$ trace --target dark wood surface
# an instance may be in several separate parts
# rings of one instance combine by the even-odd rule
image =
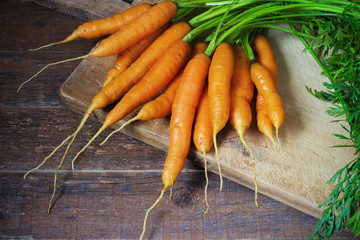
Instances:
[[[135,239],[140,236],[145,211],[156,199],[162,186],[161,172],[166,153],[123,134],[118,134],[103,147],[93,144],[77,161],[76,170],[72,171],[68,157],[59,173],[57,192],[51,214],[45,214],[52,191],[54,173],[63,152],[58,152],[38,171],[31,174],[25,181],[23,175],[38,164],[66,137],[74,131],[81,117],[62,106],[59,100],[59,90],[63,82],[78,65],[79,61],[65,63],[48,69],[23,88],[19,93],[15,93],[19,85],[47,63],[86,54],[99,40],[80,40],[60,46],[56,46],[36,52],[29,52],[28,49],[59,40],[68,34],[83,21],[40,6],[28,1],[0,1],[0,135],[0,238],[51,239]],[[173,189],[172,200],[168,194],[150,214],[145,238],[160,239],[305,239],[310,236],[318,220],[260,194],[258,200],[260,208],[256,208],[253,201],[254,191],[225,179],[223,192],[218,191],[219,180],[217,175],[209,173],[210,182],[208,193],[210,208],[209,213],[205,214],[204,191],[205,182],[203,169],[188,162]],[[69,156],[73,156],[99,128],[100,124],[90,119],[69,152]],[[333,238],[354,239],[350,233],[342,231]]]

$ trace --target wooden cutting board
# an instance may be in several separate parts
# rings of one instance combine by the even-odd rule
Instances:
[[[320,218],[321,210],[317,208],[328,196],[333,187],[325,183],[354,156],[353,148],[331,148],[343,143],[331,134],[336,133],[342,133],[343,129],[336,123],[332,123],[334,119],[328,116],[325,112],[329,105],[316,99],[307,92],[306,86],[316,89],[323,89],[322,82],[327,81],[321,74],[321,70],[311,56],[303,51],[304,47],[298,39],[290,34],[274,31],[269,31],[268,36],[273,46],[277,58],[279,69],[279,93],[282,98],[285,112],[285,121],[279,132],[282,150],[280,154],[274,151],[272,143],[258,131],[255,120],[246,134],[245,138],[252,149],[256,160],[256,169],[259,192],[315,217]],[[80,114],[84,113],[92,98],[101,88],[102,83],[115,58],[111,57],[104,58],[85,58],[64,83],[61,89],[61,101],[68,108]],[[223,176],[250,188],[254,189],[253,178],[253,171],[248,152],[238,138],[237,134],[229,124],[218,134],[219,155]],[[36,0],[38,4],[87,20],[110,16],[142,1],[136,0],[131,4],[120,0],[101,1],[81,0]],[[124,133],[166,151],[169,143],[169,118],[144,122],[136,122],[123,129]],[[202,155],[192,145],[188,160],[200,165],[204,165]],[[213,149],[207,156],[209,165],[209,171],[218,172]],[[99,121],[103,121],[109,109],[95,111],[92,117]],[[134,112],[113,127],[118,127],[138,111]]]

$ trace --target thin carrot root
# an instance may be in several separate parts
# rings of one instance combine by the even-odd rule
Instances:
[[[93,111],[93,107],[91,106],[90,106],[85,113],[78,127],[75,132],[70,135],[59,144],[38,166],[30,170],[24,175],[24,179],[26,179],[27,175],[28,175],[32,172],[37,170],[56,152],[61,147],[71,138],[72,138],[67,148],[63,157],[64,159],[66,155],[70,146],[74,140],[78,133],[82,128],[89,117],[91,112]]]
[[[55,152],[67,142],[70,138],[74,136],[74,133],[72,134],[65,139],[64,139],[62,143],[57,146],[41,163],[36,167],[30,170],[24,175],[24,179],[26,179],[27,175],[28,175],[34,171],[38,170]]]
[[[107,126],[102,126],[98,131],[90,140],[76,155],[73,159],[72,162],[72,170],[76,169],[74,167],[74,163],[75,161],[81,153],[85,151],[86,149],[100,134]]]
[[[278,148],[275,149],[275,150],[279,157],[281,162],[282,169],[284,170],[285,167],[284,166],[285,161],[282,156],[282,148],[281,143],[279,139],[278,130],[278,128],[276,128],[276,137],[278,144]]]
[[[205,212],[203,213],[207,213],[209,209],[209,207],[207,195],[207,191],[209,180],[208,181],[207,165],[206,153],[205,151],[203,152],[204,156],[204,169],[206,182],[205,189],[205,199],[206,207],[207,207]]]
[[[41,46],[37,48],[31,49],[28,50],[30,51],[38,51],[38,50],[52,46],[61,44],[69,42],[71,39],[66,39],[59,41],[45,45]]]
[[[139,119],[138,115],[137,117],[136,115],[135,117],[129,120],[122,125],[117,129],[110,133],[100,145],[106,144],[104,143],[107,142],[110,137],[117,132],[121,131],[124,127],[133,122]]]
[[[220,191],[222,191],[223,183],[222,175],[221,170],[221,168],[218,155],[218,151],[216,139],[216,134],[214,131],[213,136],[213,140],[215,152],[218,168],[220,179]]]
[[[258,193],[258,186],[256,178],[256,165],[254,155],[252,150],[245,140],[244,137],[244,135],[239,129],[238,134],[239,136],[241,141],[248,150],[250,153],[251,159],[253,166],[253,176],[255,191],[255,204],[257,208],[259,208],[258,201],[257,203]]]
[[[53,193],[51,199],[49,200],[49,204],[47,214],[50,214],[51,209],[52,205],[52,202],[55,196],[56,191],[57,179],[58,172],[63,163],[69,149],[71,145],[75,138],[76,134],[75,133],[71,141],[68,145],[60,162],[57,168],[55,173],[54,180]]]
[[[139,239],[142,240],[145,233],[146,229],[146,224],[149,213],[158,203],[162,198],[164,194],[165,190],[166,192],[167,187],[164,187],[161,192],[159,197],[155,202],[147,211],[145,215],[143,226],[143,230]]]
[[[276,128],[276,137],[278,144],[278,151],[281,152],[282,150],[281,143],[279,139],[279,137],[278,130],[280,129]]]
[[[51,66],[56,65],[67,62],[72,61],[73,61],[85,58],[89,56],[89,54],[85,55],[77,57],[64,60],[58,61],[59,62],[50,63],[41,69],[31,77],[22,83],[17,90],[18,93],[24,85],[29,82],[34,78],[40,74],[40,73],[46,69]]]
[[[171,186],[170,188],[169,199],[172,200],[173,193],[173,189]]]

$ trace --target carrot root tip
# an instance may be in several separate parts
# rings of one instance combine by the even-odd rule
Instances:
[[[67,41],[65,40],[67,39],[56,42],[44,45],[37,48],[31,49],[28,50],[32,52],[37,51],[41,49],[56,45],[66,43]]]
[[[105,144],[112,135],[120,131],[126,126],[131,123],[139,119],[136,115],[135,117],[129,120],[122,125],[117,129],[112,132],[106,137],[104,141],[99,144],[101,145]]]
[[[142,240],[145,233],[146,229],[146,224],[149,213],[158,203],[162,198],[164,194],[165,190],[166,192],[167,187],[164,187],[161,192],[160,195],[153,205],[148,209],[145,215],[143,226],[143,230],[139,239]]]
[[[218,155],[218,151],[216,139],[216,133],[214,132],[213,136],[213,140],[214,144],[215,152],[218,168],[220,179],[220,191],[222,191],[223,185],[223,181],[222,176],[220,163]]]
[[[86,149],[100,134],[106,127],[107,126],[102,126],[98,131],[90,140],[76,155],[73,159],[71,165],[72,163],[72,170],[75,170],[74,165],[75,162],[79,155],[86,150]]]
[[[249,145],[247,143],[244,138],[244,133],[240,130],[238,130],[238,134],[240,138],[241,142],[242,142],[249,152],[250,154],[251,160],[253,167],[253,176],[255,192],[255,204],[257,208],[259,208],[258,201],[257,203],[258,193],[258,186],[256,176],[256,164],[253,152]]]
[[[209,183],[207,171],[207,166],[206,153],[204,150],[204,168],[206,183],[204,193],[205,191],[205,197],[206,211],[204,213],[206,214],[208,212],[209,208],[208,200],[207,195],[208,183]]]
[[[42,68],[36,73],[31,77],[22,83],[20,85],[17,90],[17,94],[25,84],[29,82],[34,78],[37,76],[43,71],[49,67],[55,65],[71,61],[73,61],[85,58],[86,57],[90,55],[88,54],[86,55],[85,55],[73,58],[67,59],[52,63],[47,64],[46,66]]]

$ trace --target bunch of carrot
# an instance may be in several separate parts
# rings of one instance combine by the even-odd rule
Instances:
[[[49,203],[48,213],[50,213],[56,188],[56,176],[66,157],[69,148],[93,111],[115,103],[115,107],[109,112],[102,126],[89,142],[79,151],[72,161],[72,168],[77,158],[103,131],[125,117],[141,105],[142,107],[138,114],[108,136],[103,143],[114,133],[136,120],[148,120],[165,117],[171,114],[170,127],[170,139],[167,157],[165,161],[162,177],[164,185],[159,198],[147,211],[141,239],[145,232],[146,220],[150,211],[161,199],[166,189],[173,186],[183,167],[192,142],[204,156],[206,174],[206,154],[214,146],[220,178],[220,191],[222,187],[221,170],[216,137],[229,121],[237,133],[241,141],[249,151],[254,169],[255,201],[257,207],[257,187],[254,155],[244,136],[252,121],[251,101],[256,87],[258,94],[256,101],[257,121],[260,130],[274,142],[272,130],[275,126],[277,136],[284,117],[280,96],[277,92],[277,70],[275,57],[267,37],[259,34],[249,40],[243,39],[237,43],[223,41],[216,43],[212,40],[208,44],[203,41],[195,41],[191,25],[184,21],[172,22],[179,14],[177,5],[172,1],[167,0],[154,5],[140,4],[112,17],[85,23],[64,40],[43,47],[69,42],[79,37],[88,38],[110,35],[89,53],[76,59],[87,57],[101,57],[113,55],[117,56],[112,69],[108,73],[101,90],[94,97],[77,129],[49,154],[40,165],[28,172],[24,177],[44,164],[60,147],[69,142],[55,174],[53,194]],[[216,34],[221,30],[221,24],[216,24]],[[201,34],[209,33],[214,29],[204,29]],[[210,208],[205,195],[207,209]],[[224,19],[228,12],[224,12]],[[68,60],[52,64],[57,64]]]

